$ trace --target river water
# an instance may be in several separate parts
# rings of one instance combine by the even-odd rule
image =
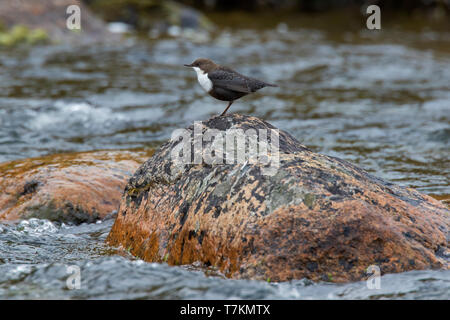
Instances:
[[[278,84],[280,88],[266,88],[233,104],[231,112],[255,115],[290,133],[315,151],[344,158],[387,180],[419,190],[440,199],[449,199],[450,91],[450,31],[394,25],[387,30],[374,32],[358,28],[333,28],[305,17],[302,27],[290,20],[263,28],[256,26],[224,27],[211,33],[187,32],[182,37],[138,38],[130,37],[119,44],[85,46],[55,45],[30,48],[0,49],[0,162],[60,152],[108,149],[154,148],[168,138],[173,130],[222,112],[226,105],[204,94],[193,71],[182,66],[198,57],[207,57],[247,74]],[[0,224],[0,298],[200,298],[307,299],[311,298],[350,299],[376,299],[383,298],[416,299],[450,299],[450,271],[419,271],[382,276],[380,290],[369,290],[364,282],[346,284],[314,283],[302,280],[279,284],[225,279],[219,275],[208,276],[194,267],[170,267],[164,264],[145,263],[117,252],[103,243],[113,220],[76,226],[34,219],[13,224]],[[69,265],[79,265],[81,272],[81,290],[68,290],[66,283]]]

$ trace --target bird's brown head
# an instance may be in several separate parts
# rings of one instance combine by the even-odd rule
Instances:
[[[184,66],[188,67],[192,67],[195,68],[195,67],[199,68],[205,72],[207,73],[216,68],[217,68],[217,66],[214,62],[209,59],[203,58],[198,58],[191,64],[185,64]]]

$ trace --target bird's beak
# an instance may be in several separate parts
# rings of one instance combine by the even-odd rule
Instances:
[[[192,67],[192,64],[184,64],[185,67]]]

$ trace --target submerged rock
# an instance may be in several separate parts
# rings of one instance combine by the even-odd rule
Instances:
[[[115,151],[98,151],[94,152],[59,154],[38,158],[19,160],[0,164],[0,220],[12,220],[28,218],[39,218],[62,222],[71,223],[93,222],[113,214],[117,211],[123,189],[128,179],[149,154],[145,152]]]
[[[201,262],[204,266],[216,268],[229,277],[282,281],[302,278],[340,282],[365,279],[368,266],[379,265],[382,274],[418,269],[449,267],[447,237],[450,223],[449,210],[440,202],[409,188],[400,187],[372,176],[362,169],[341,159],[312,152],[288,134],[280,130],[277,136],[268,135],[270,143],[278,141],[278,161],[273,157],[270,163],[246,159],[244,163],[224,163],[221,159],[232,159],[229,152],[210,153],[212,146],[220,140],[209,138],[207,130],[215,129],[228,135],[235,129],[261,129],[269,132],[274,126],[257,118],[239,115],[228,115],[209,119],[198,132],[194,125],[184,131],[187,138],[175,138],[164,144],[135,173],[126,186],[117,217],[107,240],[109,244],[122,247],[146,261],[166,262],[172,265],[188,264]],[[180,153],[196,163],[179,162]],[[209,154],[214,156],[214,161],[204,161]],[[269,157],[275,156],[274,149],[270,149]],[[250,140],[246,141],[246,148],[250,147]],[[199,143],[196,139],[208,137]]]

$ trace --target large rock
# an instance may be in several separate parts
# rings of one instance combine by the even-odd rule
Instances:
[[[93,222],[98,219],[102,219],[116,212],[126,183],[130,176],[149,155],[149,152],[111,151],[99,151],[93,152],[59,154],[36,158],[13,161],[0,164],[0,220],[14,220],[34,217],[69,223]]]
[[[146,261],[165,261],[172,265],[189,264],[199,261],[206,266],[216,267],[228,277],[281,281],[302,278],[340,282],[364,279],[369,265],[379,265],[383,274],[418,269],[449,267],[448,250],[449,210],[440,202],[409,188],[403,188],[377,178],[345,160],[312,152],[288,134],[279,131],[279,168],[273,172],[267,171],[267,166],[260,163],[208,164],[184,164],[174,157],[187,140],[173,139],[160,147],[153,156],[137,170],[126,186],[117,217],[107,240],[111,245],[120,246]],[[233,129],[274,129],[271,125],[254,117],[235,115],[228,115],[223,117],[215,117],[204,123],[203,134],[207,128],[229,132]],[[193,147],[193,126],[188,129],[188,146]],[[210,142],[202,141],[204,150],[211,146]],[[195,152],[186,152],[194,159]]]

